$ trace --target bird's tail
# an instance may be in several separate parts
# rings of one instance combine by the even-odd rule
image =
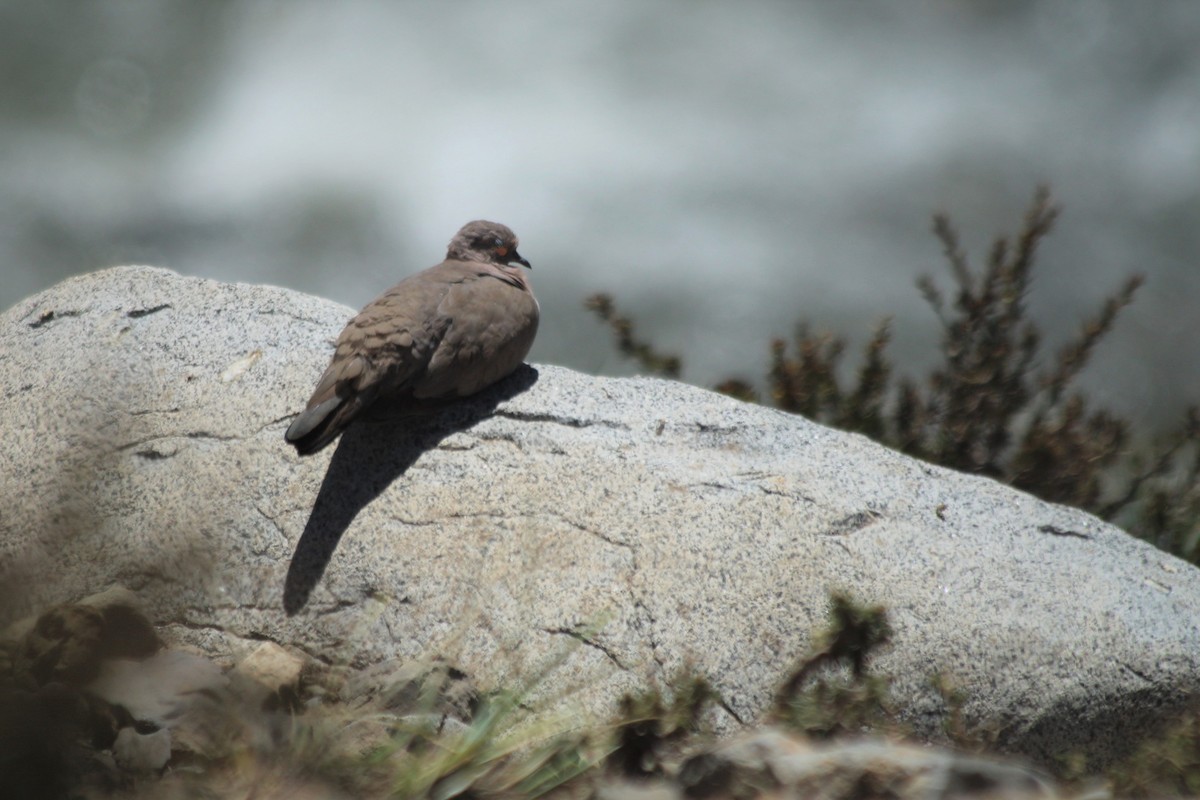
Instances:
[[[362,405],[357,397],[340,397],[336,395],[301,412],[285,432],[285,440],[296,448],[299,455],[304,456],[313,454],[324,448],[334,440],[357,414]]]

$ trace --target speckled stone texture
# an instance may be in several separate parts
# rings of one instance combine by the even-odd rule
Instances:
[[[220,658],[244,656],[264,639],[298,647],[325,662],[358,666],[439,653],[485,687],[536,684],[536,695],[584,713],[607,714],[621,691],[674,675],[686,662],[710,678],[723,695],[726,727],[757,719],[824,619],[831,588],[889,607],[896,637],[874,666],[895,677],[894,693],[917,730],[934,733],[943,706],[928,683],[936,672],[949,676],[966,697],[965,717],[995,729],[1003,746],[1042,759],[1079,749],[1103,761],[1196,693],[1200,671],[1200,571],[1083,513],[1048,504],[990,481],[937,468],[800,418],[662,379],[598,379],[553,366],[526,367],[486,392],[430,419],[373,419],[355,425],[336,445],[310,459],[298,459],[281,434],[302,407],[352,309],[286,290],[186,278],[161,269],[128,266],[77,277],[21,303],[0,317],[0,585],[8,618],[120,584],[135,590],[165,635]]]

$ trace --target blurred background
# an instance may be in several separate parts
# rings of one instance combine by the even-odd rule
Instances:
[[[0,306],[6,307],[72,274],[123,263],[154,264],[192,275],[292,287],[359,307],[407,273],[438,262],[454,230],[471,218],[492,218],[517,230],[543,307],[543,327],[531,358],[602,374],[628,373],[604,326],[581,308],[588,293],[608,291],[655,345],[684,355],[686,380],[707,385],[729,376],[762,379],[771,335],[788,335],[799,318],[861,344],[879,319],[894,316],[894,357],[912,375],[933,362],[939,325],[913,285],[919,274],[946,275],[930,214],[948,211],[978,263],[995,234],[1015,231],[1038,183],[1048,183],[1066,212],[1040,257],[1030,307],[1056,348],[1135,270],[1149,280],[1097,353],[1086,384],[1101,403],[1146,422],[1169,422],[1185,400],[1200,396],[1200,6],[1193,0],[880,0],[846,3],[689,0],[387,2],[120,0],[91,3],[0,0]]]

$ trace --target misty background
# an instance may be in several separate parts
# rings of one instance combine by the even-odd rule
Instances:
[[[587,294],[606,290],[657,347],[684,355],[686,381],[710,385],[730,375],[762,381],[771,336],[788,335],[800,318],[860,345],[881,317],[894,316],[892,353],[902,373],[915,374],[932,364],[940,327],[913,284],[925,272],[948,283],[939,243],[929,232],[932,212],[948,211],[976,264],[996,234],[1015,232],[1037,184],[1048,183],[1066,212],[1040,255],[1029,305],[1053,352],[1134,271],[1149,279],[1097,352],[1085,382],[1100,403],[1157,426],[1200,395],[1200,5],[1191,0],[878,0],[867,2],[616,0],[602,4],[525,0],[429,3],[389,2],[119,0],[85,3],[0,0],[0,308],[71,275],[125,263],[153,264],[195,276],[288,286],[359,307],[405,275],[441,260],[448,239],[465,221],[483,217],[506,223],[519,234],[544,314],[531,358],[601,374],[629,373],[604,326],[581,308]]]

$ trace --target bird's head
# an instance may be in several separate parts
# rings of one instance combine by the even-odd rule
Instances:
[[[447,260],[480,261],[503,265],[516,263],[531,269],[530,263],[517,252],[518,240],[513,231],[503,224],[482,220],[477,220],[465,224],[455,235],[448,246]]]

